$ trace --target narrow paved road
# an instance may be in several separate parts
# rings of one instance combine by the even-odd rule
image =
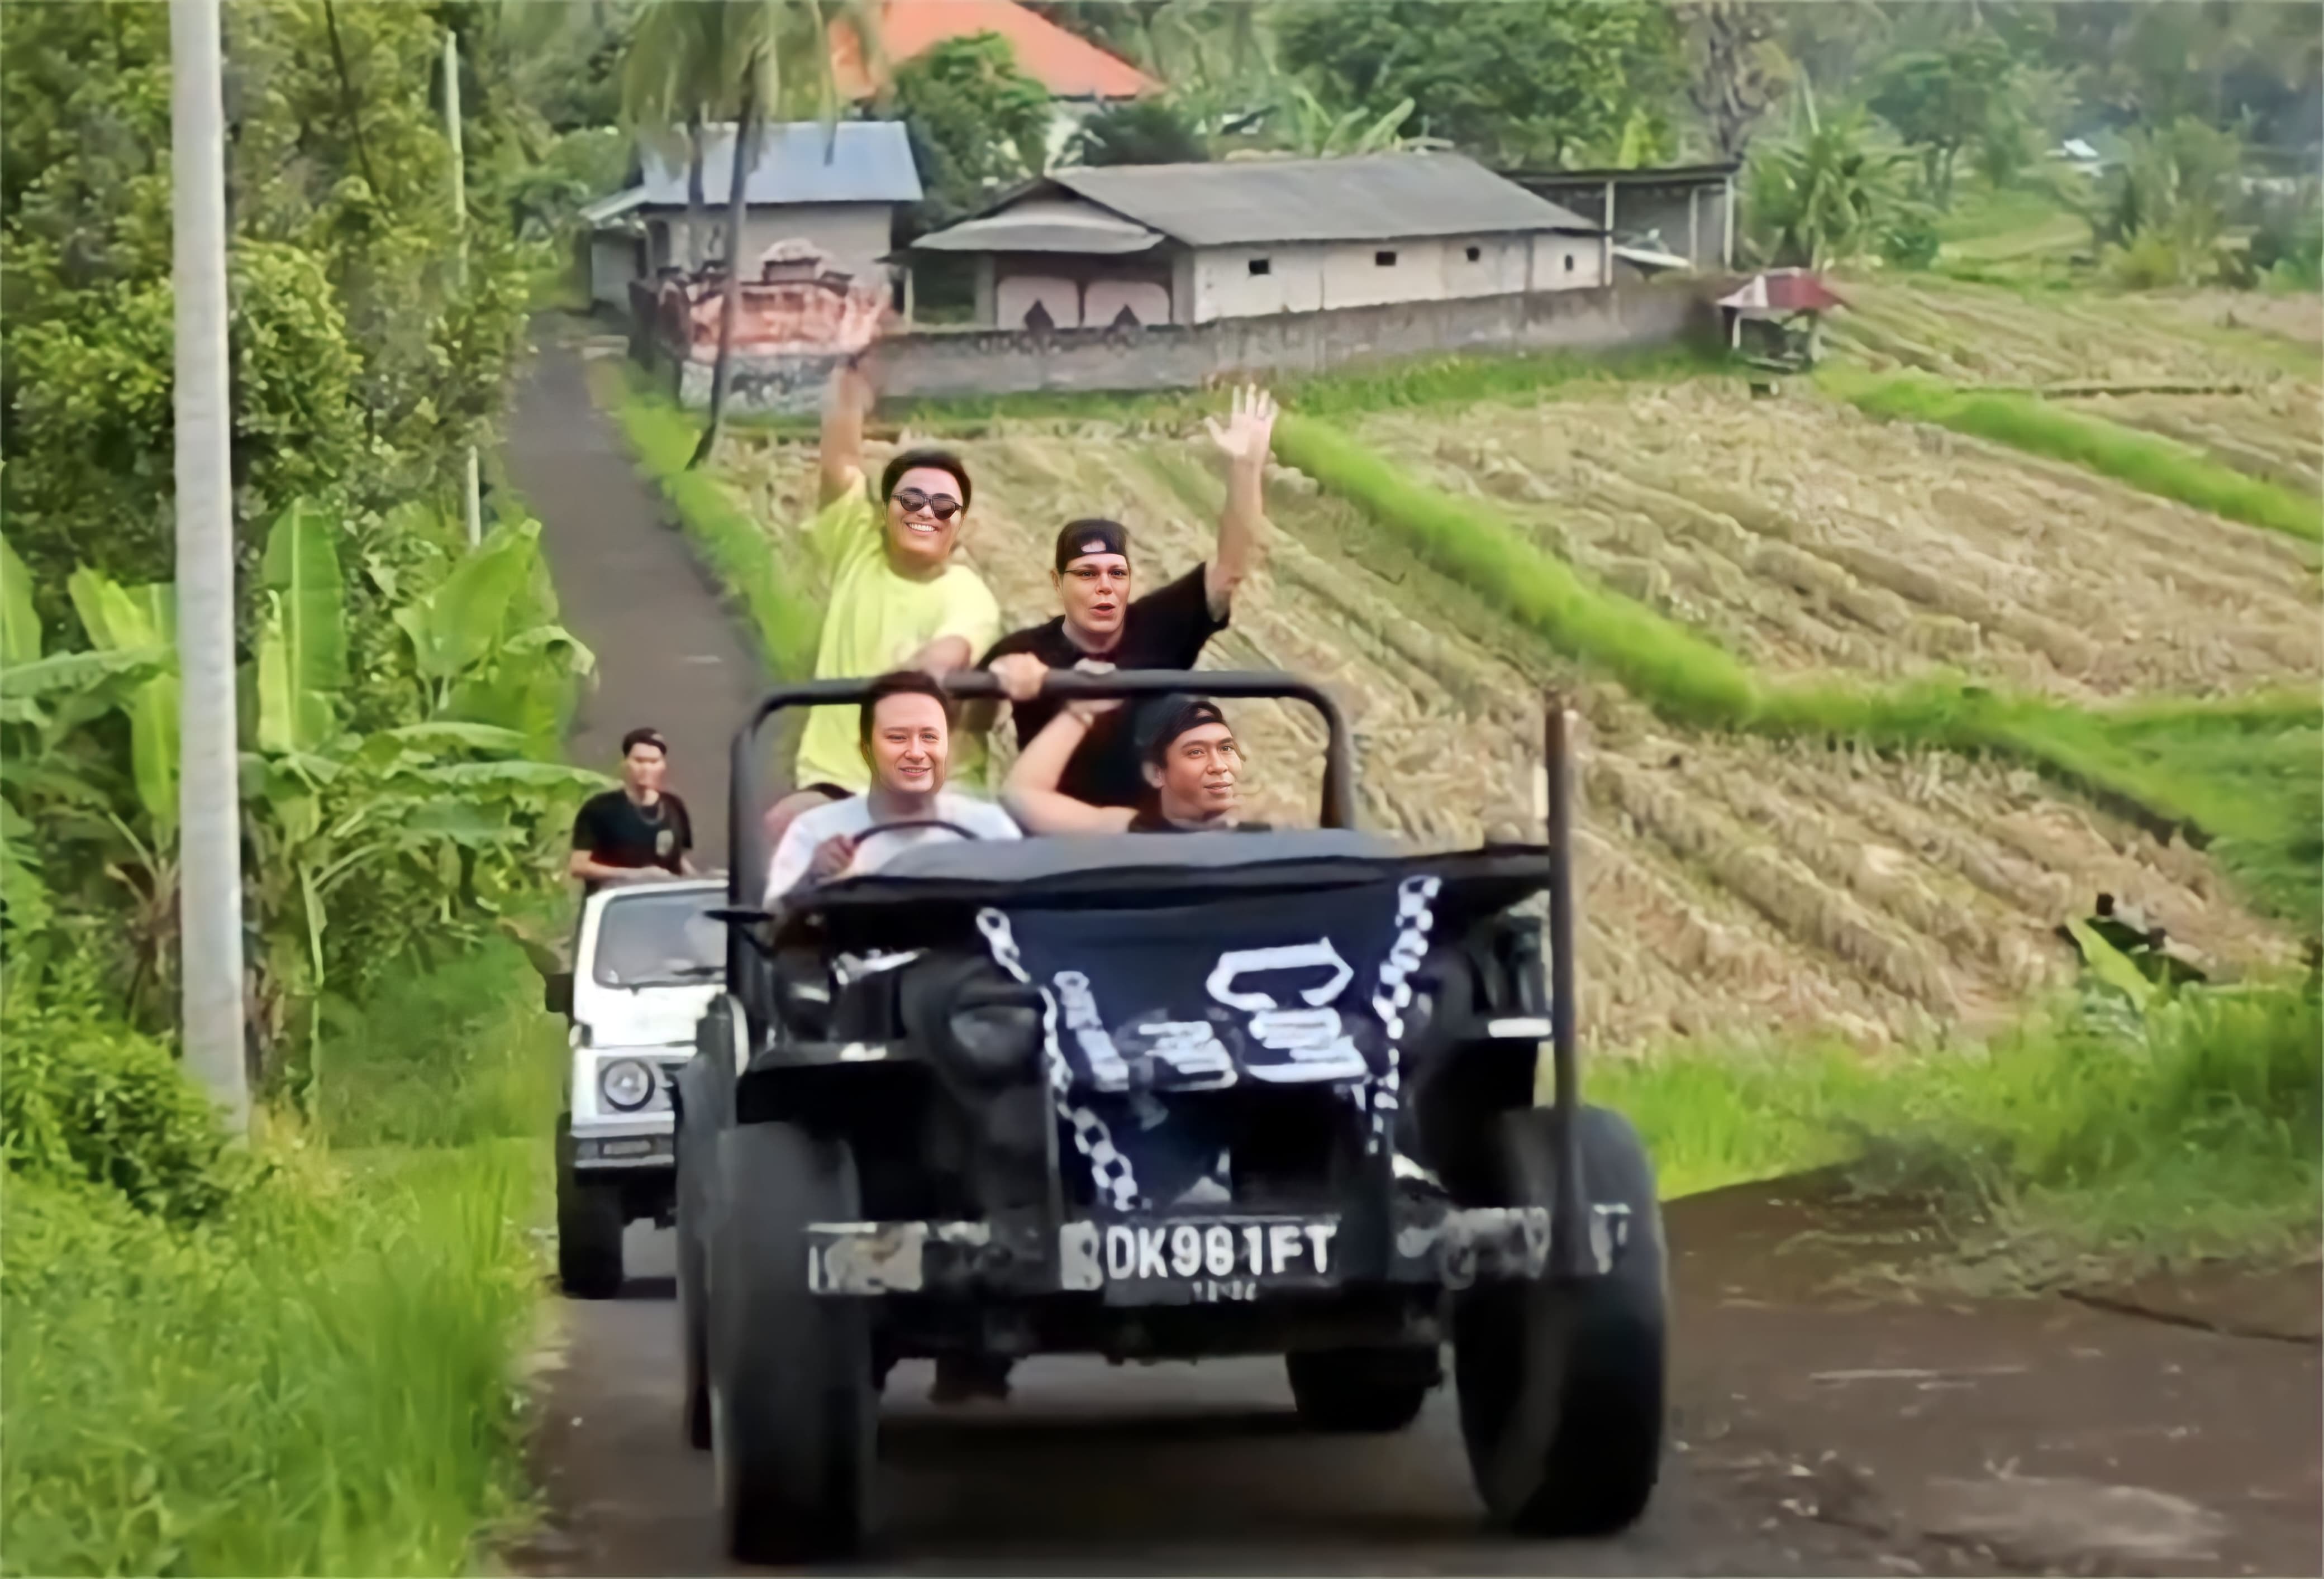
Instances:
[[[615,427],[591,404],[579,347],[542,328],[542,353],[517,403],[506,458],[511,477],[545,523],[543,539],[567,625],[599,660],[597,681],[582,702],[571,744],[575,761],[613,772],[622,734],[643,724],[661,730],[672,748],[669,786],[685,800],[695,820],[700,866],[723,867],[726,855],[726,784],[729,745],[745,711],[765,688],[759,661],[749,641],[724,612],[715,584],[693,558],[657,492],[637,474]]]
[[[903,1572],[1498,1574],[1920,1574],[2016,1571],[2319,1574],[2324,1455],[2312,1277],[2290,1291],[2293,1340],[2230,1336],[2044,1301],[1960,1308],[1835,1300],[1793,1250],[1863,1226],[1804,1216],[1798,1203],[1747,1191],[1676,1203],[1670,1216],[1677,1299],[1674,1448],[1663,1490],[1642,1525],[1613,1542],[1557,1545],[1481,1538],[1450,1398],[1440,1392],[1415,1428],[1388,1438],[1321,1438],[1298,1432],[1277,1361],[1136,1368],[1072,1358],[1028,1363],[1009,1403],[945,1411],[927,1405],[927,1367],[905,1364],[891,1376],[882,1423],[883,1570]],[[523,394],[513,427],[510,469],[540,513],[567,621],[600,658],[601,682],[580,718],[576,757],[608,763],[622,730],[650,721],[672,741],[674,784],[696,809],[706,865],[724,859],[724,746],[759,684],[754,656],[587,396],[576,353],[550,346]],[[624,1298],[563,1305],[564,1355],[544,1383],[536,1462],[551,1517],[510,1562],[537,1575],[724,1573],[707,1456],[683,1444],[669,1235],[634,1229]]]

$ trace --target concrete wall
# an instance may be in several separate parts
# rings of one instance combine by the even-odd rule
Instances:
[[[1347,364],[1456,351],[1591,350],[1667,343],[1689,332],[1717,333],[1711,284],[1666,280],[1613,288],[1512,294],[1256,317],[1229,317],[1194,326],[1170,326],[1132,331],[1085,328],[1042,335],[993,329],[928,330],[891,336],[880,343],[877,376],[883,394],[896,398],[938,398],[1034,392],[1145,391],[1204,386],[1225,376],[1256,373],[1308,374]],[[803,412],[813,409],[830,361],[817,358],[740,359],[733,396],[742,409]],[[688,364],[673,375],[679,398],[695,406],[707,401],[708,368]]]

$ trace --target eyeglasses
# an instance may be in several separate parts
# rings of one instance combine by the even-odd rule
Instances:
[[[930,495],[915,489],[905,489],[892,495],[892,500],[907,516],[925,510],[939,523],[947,521],[965,508],[957,499],[943,494]]]

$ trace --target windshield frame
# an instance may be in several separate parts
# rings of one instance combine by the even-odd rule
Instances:
[[[590,941],[587,979],[596,987],[612,991],[634,992],[653,988],[694,988],[722,981],[725,972],[725,928],[706,914],[724,903],[723,886],[651,886],[607,896],[600,905]],[[609,973],[611,965],[637,957],[656,927],[679,950],[668,959],[684,961],[694,968],[687,975],[670,974],[667,964],[659,970],[624,979]],[[645,913],[650,904],[668,912],[686,912],[685,918],[673,925]],[[687,944],[699,944],[687,959]]]

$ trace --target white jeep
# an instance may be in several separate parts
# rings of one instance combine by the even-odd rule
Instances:
[[[557,1133],[558,1268],[562,1286],[569,1296],[599,1299],[618,1294],[623,1280],[622,1236],[627,1224],[643,1218],[671,1226],[674,1209],[673,1081],[694,1051],[696,1023],[724,987],[726,928],[706,913],[726,902],[724,875],[605,886],[585,902],[570,973],[549,978],[546,1005],[571,1020],[567,1099]]]

